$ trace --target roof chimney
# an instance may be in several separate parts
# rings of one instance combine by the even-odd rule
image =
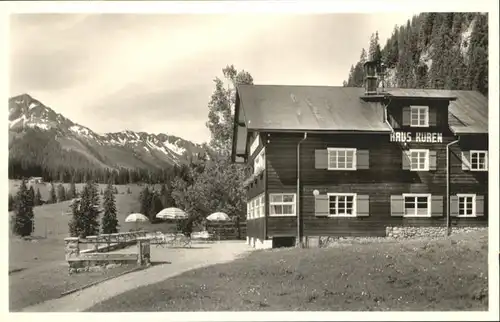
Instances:
[[[376,95],[377,93],[378,82],[377,69],[377,62],[375,61],[367,61],[364,65],[365,81],[364,79],[365,91],[365,95]]]

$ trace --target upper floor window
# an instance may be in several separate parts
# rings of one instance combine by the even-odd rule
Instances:
[[[487,159],[487,151],[476,151],[472,150],[474,151],[470,151],[470,166],[472,171],[486,171],[488,168]]]
[[[260,170],[265,169],[266,164],[265,155],[265,149],[263,148],[254,159],[254,173],[258,173]]]
[[[356,170],[356,148],[328,148],[328,170]]]
[[[423,149],[410,149],[409,152],[411,168],[412,171],[425,171],[429,170],[429,150]]]
[[[410,109],[410,126],[413,127],[428,127],[429,125],[429,107],[427,106],[411,106]]]

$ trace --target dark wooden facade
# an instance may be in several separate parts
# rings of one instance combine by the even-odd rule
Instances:
[[[450,194],[452,198],[460,193],[475,194],[484,200],[481,206],[485,211],[475,217],[457,217],[453,210],[450,218],[451,226],[488,226],[488,171],[470,171],[463,169],[462,152],[473,150],[488,150],[488,134],[455,135],[450,129],[448,118],[449,100],[428,98],[412,99],[395,98],[385,102],[388,122],[395,132],[409,133],[413,139],[409,142],[391,142],[390,133],[351,132],[341,133],[327,133],[309,132],[304,141],[304,131],[292,133],[269,131],[254,132],[248,144],[259,134],[262,144],[247,160],[251,163],[260,149],[266,148],[266,165],[264,174],[248,186],[248,199],[252,198],[262,193],[266,195],[265,217],[248,220],[247,227],[248,236],[263,240],[275,237],[296,237],[298,232],[297,217],[300,221],[300,236],[385,236],[387,226],[447,226],[447,144],[459,140],[450,147]],[[315,189],[322,195],[329,193],[354,193],[367,199],[367,213],[356,217],[339,217],[319,216],[316,207]],[[354,148],[366,154],[364,158],[365,165],[355,170],[329,170],[318,167],[318,155],[329,147],[340,148]],[[429,217],[407,217],[395,214],[391,206],[391,196],[401,196],[407,193],[420,193],[431,194],[433,211]],[[271,216],[269,209],[269,195],[275,193],[297,193],[297,147],[301,139],[300,152],[300,174],[299,207],[296,211],[301,216]],[[429,171],[411,171],[405,168],[405,152],[409,149],[428,149],[432,154]],[[429,106],[429,127],[409,127],[409,105]],[[439,133],[439,140],[434,135],[434,142],[415,142],[418,133]],[[385,119],[382,109],[379,114]]]

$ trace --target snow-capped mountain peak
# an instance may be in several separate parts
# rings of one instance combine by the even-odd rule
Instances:
[[[201,152],[203,150],[201,146],[175,136],[163,134],[152,134],[144,132],[136,132],[129,130],[124,130],[119,132],[98,134],[89,128],[73,122],[62,115],[55,112],[49,107],[27,94],[23,94],[9,99],[9,127],[12,133],[21,132],[31,129],[37,129],[53,133],[55,139],[63,149],[76,151],[86,155],[90,155],[105,166],[114,167],[147,167],[152,166],[161,167],[167,164],[172,165],[181,163],[188,159],[189,155]]]

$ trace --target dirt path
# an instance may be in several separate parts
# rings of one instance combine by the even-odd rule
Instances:
[[[173,249],[157,248],[153,247],[151,250],[152,260],[167,263],[155,265],[145,270],[132,273],[110,280],[67,296],[25,308],[23,311],[28,312],[81,312],[89,308],[98,303],[135,288],[159,282],[189,270],[202,267],[231,261],[247,253],[251,248],[242,241],[235,242],[224,242],[206,245],[200,244],[194,245],[192,249]]]

